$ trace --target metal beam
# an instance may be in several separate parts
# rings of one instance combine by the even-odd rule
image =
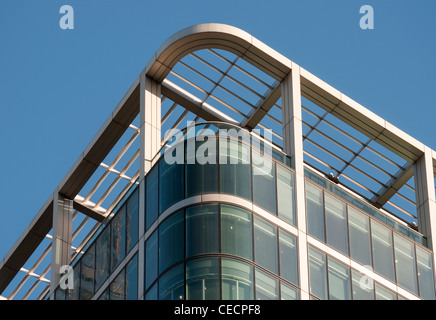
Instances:
[[[404,167],[399,170],[395,175],[386,185],[386,186],[382,188],[377,192],[377,196],[374,196],[371,200],[376,206],[381,207],[383,206],[407,183],[414,174],[413,165],[408,162]]]
[[[249,130],[255,128],[258,124],[269,111],[281,96],[281,87],[280,82],[276,81],[273,85],[273,87],[267,91],[262,99],[256,104],[256,108],[251,111],[247,118],[246,118],[241,122],[240,126],[249,129]]]
[[[78,195],[74,198],[73,207],[74,209],[101,223],[107,216],[107,212],[104,208],[100,207],[95,208],[95,204],[90,201],[85,201],[84,203],[84,198]]]
[[[211,106],[195,96],[166,79],[162,83],[161,88],[162,94],[186,109],[202,118],[207,121],[219,121],[226,122],[238,125],[240,123],[228,116],[224,113]]]

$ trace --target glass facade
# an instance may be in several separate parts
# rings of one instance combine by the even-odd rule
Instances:
[[[426,299],[435,299],[433,272],[418,272],[420,267],[424,270],[434,270],[430,258],[431,252],[422,245],[422,241],[413,241],[413,238],[393,227],[385,224],[375,217],[345,201],[346,197],[335,194],[314,184],[310,181],[306,181],[307,233],[313,237],[365,267],[416,296]],[[339,279],[347,280],[347,289],[351,273],[345,271],[341,272],[339,267],[335,267],[334,272],[327,268],[332,263],[327,263],[325,254],[313,248],[309,252],[309,262],[310,278],[315,284],[311,288],[311,294],[320,299],[348,299],[353,296],[347,291],[341,290],[341,294],[327,293],[340,287]],[[368,298],[368,294],[357,287],[355,282],[351,281],[351,286],[358,299]],[[426,254],[427,258],[422,259],[429,263],[419,264],[418,252]],[[430,282],[426,285],[420,286],[420,277],[428,278]],[[329,275],[326,279],[326,269]],[[380,293],[383,297],[388,295]],[[427,268],[422,266],[427,264]]]
[[[216,161],[226,157],[227,163],[197,164],[192,161],[190,152],[183,152],[185,164],[169,164],[161,158],[144,178],[145,193],[141,195],[138,187],[133,188],[115,209],[113,217],[104,224],[85,249],[82,257],[73,263],[75,290],[56,290],[56,299],[86,299],[207,300],[225,299],[240,300],[294,300],[300,298],[300,273],[308,274],[311,299],[340,300],[361,300],[402,299],[400,295],[390,289],[397,286],[418,297],[425,299],[435,299],[433,255],[423,244],[419,236],[383,219],[342,191],[312,176],[305,181],[305,198],[307,234],[316,240],[308,244],[307,270],[299,270],[298,234],[295,207],[295,177],[288,158],[276,150],[270,159],[244,141],[219,135],[194,142],[196,152],[200,150],[204,157]],[[391,286],[371,280],[350,266],[349,259],[390,282]],[[221,197],[226,201],[214,200],[200,201],[198,196],[207,194],[236,196],[246,201],[239,204],[234,197]],[[139,199],[143,196],[145,212],[139,212]],[[143,292],[138,292],[138,278],[143,278]],[[146,235],[139,238],[140,219]],[[327,254],[324,245],[336,251],[335,255]],[[144,275],[138,276],[139,264],[143,265]],[[173,152],[176,145],[171,147],[165,152]],[[187,149],[189,141],[181,141]],[[248,209],[246,200],[254,205]],[[213,148],[205,148],[208,141]],[[265,166],[265,158],[272,162]]]
[[[296,237],[275,225],[244,209],[228,204],[209,203],[190,206],[171,215],[163,221],[146,242],[145,249],[146,265],[145,280],[145,299],[155,299],[154,289],[159,291],[158,299],[221,299],[225,298],[246,299],[280,299],[280,283],[285,285],[283,300],[298,296],[298,256],[296,244]],[[179,284],[170,291],[162,292],[161,286],[166,286],[169,279]],[[158,249],[148,245],[150,241],[155,243],[153,235],[159,231]],[[156,262],[160,265],[158,274],[155,267],[151,267],[151,272],[146,270],[150,263],[155,266]],[[282,264],[279,269],[279,258]],[[255,278],[259,280],[255,286]]]

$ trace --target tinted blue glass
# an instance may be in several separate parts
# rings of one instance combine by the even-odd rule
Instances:
[[[145,244],[145,288],[147,289],[151,284],[157,277],[158,273],[158,232],[155,231],[147,240]]]
[[[186,209],[186,251],[187,257],[205,253],[219,253],[219,240],[218,227],[219,223],[218,216],[218,205],[210,204],[204,204],[206,205],[201,205],[190,207]]]
[[[185,290],[184,280],[185,276],[184,265],[180,263],[179,265],[171,269],[164,274],[159,280],[159,300],[184,300],[185,296],[184,292]]]
[[[174,214],[165,220],[159,227],[159,273],[163,272],[165,269],[184,258],[184,211],[179,212]]]
[[[153,222],[157,219],[159,210],[158,205],[158,195],[159,191],[158,186],[158,180],[159,176],[158,165],[155,165],[147,175],[146,178],[146,189],[145,187],[146,199],[145,203],[146,211],[146,231],[151,226]]]
[[[159,213],[161,213],[174,204],[184,198],[184,164],[167,164],[165,157],[159,161],[159,173],[160,177],[159,182]]]

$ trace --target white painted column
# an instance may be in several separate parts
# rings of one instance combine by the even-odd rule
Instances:
[[[429,147],[424,147],[424,154],[420,159],[416,161],[413,167],[414,169],[414,175],[416,199],[416,203],[418,220],[418,227],[420,232],[427,237],[428,245],[430,249],[435,250],[436,248],[436,202],[433,164],[432,151]],[[436,278],[436,264],[435,255],[433,255],[433,268],[435,272],[435,280]]]
[[[73,204],[73,200],[68,199],[59,194],[56,189],[53,199],[53,223],[52,246],[51,269],[50,299],[54,299],[54,292],[61,278],[60,269],[63,265],[69,265],[71,261],[72,239],[72,226]]]
[[[301,291],[301,300],[309,300],[308,250],[307,245],[306,222],[305,195],[304,164],[303,159],[302,111],[301,104],[300,67],[293,63],[291,73],[281,82],[282,102],[283,136],[283,144],[285,153],[291,157],[291,163],[296,172],[295,191],[295,204],[297,220],[298,238],[298,248],[299,279]]]
[[[145,266],[144,241],[143,237],[145,233],[145,197],[146,191],[144,178],[156,161],[157,159],[156,155],[159,151],[161,147],[161,85],[152,79],[146,76],[144,71],[140,77],[140,166],[139,189],[139,234],[138,257],[138,299],[144,296],[144,276]]]

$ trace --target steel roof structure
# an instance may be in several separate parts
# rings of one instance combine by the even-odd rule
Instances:
[[[65,256],[60,260],[68,262],[76,257],[98,228],[111,214],[119,201],[133,184],[138,184],[148,171],[171,133],[171,129],[186,127],[186,121],[219,121],[233,124],[249,129],[272,130],[274,144],[290,156],[298,179],[304,179],[304,168],[312,170],[335,181],[340,185],[410,228],[415,228],[428,239],[429,248],[436,246],[435,198],[436,152],[394,126],[344,94],[242,30],[231,26],[219,24],[202,24],[187,28],[173,35],[160,47],[86,148],[0,264],[0,294],[6,299],[41,299],[53,288],[55,276],[51,271],[58,262],[59,253]],[[63,221],[61,204],[66,200],[74,209],[71,223]],[[297,206],[304,206],[304,192],[297,184]],[[298,230],[305,230],[304,221],[299,221]],[[71,230],[59,230],[70,224]],[[67,246],[58,248],[59,241]],[[68,241],[61,237],[69,233]]]

